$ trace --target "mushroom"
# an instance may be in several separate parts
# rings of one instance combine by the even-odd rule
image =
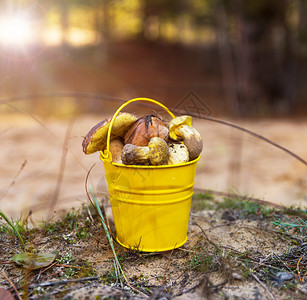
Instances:
[[[111,152],[112,156],[112,161],[116,163],[122,163],[121,156],[122,151],[124,147],[124,146],[123,142],[119,139],[117,139],[119,138],[115,139],[110,142],[109,151]]]
[[[187,147],[182,143],[170,143],[169,146],[169,154],[168,165],[173,165],[188,162],[189,160],[189,153]]]
[[[121,157],[123,163],[127,165],[137,164],[152,165],[160,165],[167,164],[168,160],[169,152],[168,146],[164,139],[157,137],[153,137],[149,142],[147,147],[142,147],[130,144],[126,144],[123,149]]]
[[[102,150],[106,147],[108,130],[112,119],[112,117],[108,118],[110,119],[106,119],[100,122],[91,129],[87,134],[84,139],[82,144],[83,150],[85,154],[91,154],[98,151]],[[115,119],[112,129],[111,134],[111,140],[118,137],[123,137],[129,129],[137,119],[137,117],[129,113],[119,113]]]
[[[169,124],[169,136],[171,140],[178,141],[183,141],[187,148],[189,152],[189,156],[190,160],[196,159],[200,154],[202,150],[203,146],[202,140],[200,134],[196,129],[192,127],[192,116],[180,116],[171,120]]]
[[[125,144],[132,144],[138,146],[147,146],[151,138],[156,137],[160,137],[167,141],[168,137],[169,131],[165,122],[161,119],[153,114],[150,114],[145,116],[138,119],[134,124],[128,131],[125,136]]]

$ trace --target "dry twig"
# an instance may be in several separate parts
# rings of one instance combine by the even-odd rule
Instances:
[[[66,159],[68,148],[68,143],[71,132],[73,125],[73,120],[71,120],[67,127],[63,147],[61,160],[59,170],[58,176],[54,192],[52,198],[50,202],[51,203],[49,209],[49,218],[50,218],[55,206],[59,196],[63,180],[63,177],[66,163]]]
[[[271,298],[272,300],[276,300],[275,299],[274,295],[270,292],[266,285],[262,282],[260,280],[255,274],[251,273],[252,277],[265,289]]]
[[[20,168],[14,177],[12,181],[7,189],[4,193],[3,195],[2,193],[0,200],[1,200],[6,196],[9,191],[13,186],[16,182],[17,177],[19,176],[21,172],[25,167],[27,163],[27,160],[25,159]]]
[[[29,285],[29,288],[42,287],[46,287],[58,285],[63,285],[71,283],[75,283],[79,282],[86,281],[98,280],[100,278],[97,276],[93,276],[95,277],[87,277],[74,279],[64,280],[57,281],[47,282],[42,283],[34,284]]]
[[[1,273],[0,274],[0,275],[6,279],[11,285],[15,292],[19,300],[23,300],[22,299],[15,285],[14,284],[5,274]]]
[[[171,252],[168,259],[167,264],[166,264],[164,273],[162,282],[162,286],[166,285],[165,284],[166,278],[166,274],[170,264],[172,255],[174,251],[175,247],[174,247]]]
[[[304,256],[303,254],[299,259],[297,263],[297,271],[299,279],[299,282],[302,283],[303,283],[305,278],[307,274],[307,270],[303,276],[302,278],[301,276],[300,267],[300,263]]]

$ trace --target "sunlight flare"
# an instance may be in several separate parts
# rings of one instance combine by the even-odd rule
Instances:
[[[1,18],[0,23],[0,42],[5,45],[11,45],[9,46],[20,45],[25,45],[33,42],[34,38],[33,32],[34,30],[32,27],[31,20],[23,16],[15,15],[17,16],[9,16]]]

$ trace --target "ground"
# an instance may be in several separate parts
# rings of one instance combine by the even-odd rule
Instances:
[[[295,205],[306,209],[306,166],[282,151],[254,138],[228,127],[202,120],[194,120],[194,125],[201,133],[204,140],[204,151],[198,165],[195,181],[195,196],[193,200],[187,243],[178,249],[163,253],[141,253],[125,249],[115,243],[116,252],[131,286],[138,291],[134,291],[125,283],[121,284],[114,267],[114,259],[110,246],[98,219],[93,211],[93,223],[86,210],[78,212],[81,206],[88,204],[84,186],[85,179],[91,166],[95,165],[90,174],[88,184],[92,185],[100,200],[106,199],[107,189],[102,163],[97,154],[86,156],[82,151],[81,145],[83,137],[91,127],[106,116],[79,116],[73,120],[45,119],[42,125],[30,117],[12,116],[2,118],[1,135],[5,143],[1,153],[1,189],[1,209],[21,225],[26,219],[30,232],[24,232],[28,251],[44,252],[50,251],[56,254],[57,265],[28,273],[7,259],[22,251],[15,236],[3,229],[1,233],[1,257],[2,270],[1,287],[11,289],[8,278],[19,288],[20,293],[27,294],[24,285],[29,286],[29,296],[33,299],[83,299],[86,294],[90,299],[108,297],[145,298],[149,296],[158,298],[198,299],[204,294],[213,299],[275,299],[304,299],[306,290],[305,276],[306,268],[306,243],[302,236],[281,235],[272,224],[275,213],[250,206],[238,207],[234,205],[215,206],[210,204],[213,198],[204,198],[209,204],[203,205],[197,193],[211,191],[212,195],[227,196],[236,195],[237,199],[246,195],[271,203],[270,207]],[[229,120],[257,132],[290,149],[301,157],[306,157],[306,122],[285,120],[249,121]],[[281,276],[292,277],[290,281],[281,280],[277,275]],[[275,214],[287,214],[284,210]]]
[[[2,267],[0,283],[0,294],[3,287],[14,293],[10,280],[23,296],[29,299],[149,299],[306,299],[307,292],[306,273],[307,262],[306,253],[306,223],[302,223],[303,230],[299,235],[290,230],[286,233],[279,232],[278,220],[289,224],[299,217],[306,218],[306,210],[278,209],[237,198],[223,198],[207,194],[196,194],[193,198],[188,234],[188,241],[180,248],[160,253],[147,253],[123,248],[115,242],[114,247],[128,283],[118,273],[111,248],[101,225],[98,215],[91,206],[69,211],[61,220],[45,222],[35,229],[27,229],[26,225],[18,227],[26,243],[27,252],[51,252],[57,255],[55,261],[49,266],[34,270],[26,270],[9,260],[13,255],[23,251],[15,236],[2,221],[0,229],[7,232],[2,237],[0,253]],[[290,219],[284,219],[286,214]]]
[[[230,110],[219,81],[211,74],[216,68],[207,55],[194,55],[186,48],[127,45],[115,45],[109,63],[103,63],[86,49],[46,52],[35,61],[8,64],[1,69],[2,95],[29,95],[26,101],[13,101],[12,106],[1,105],[0,206],[5,213],[19,224],[25,223],[30,228],[23,232],[28,251],[38,252],[53,251],[56,255],[56,265],[27,273],[24,269],[7,260],[23,250],[14,234],[7,230],[2,219],[0,258],[2,266],[0,286],[11,290],[10,279],[24,296],[28,292],[33,299],[78,299],[86,294],[90,297],[132,297],[131,287],[121,283],[114,268],[114,257],[97,215],[92,211],[93,223],[86,209],[79,212],[80,207],[88,205],[84,185],[86,176],[93,165],[88,182],[96,192],[100,201],[108,195],[103,166],[98,155],[84,155],[81,145],[84,135],[97,123],[115,112],[120,102],[106,100],[108,94],[124,99],[145,95],[160,100],[172,109],[191,91],[201,98],[201,102],[210,108],[213,115],[252,130],[291,150],[306,161],[307,155],[307,121],[298,117],[304,111],[300,109],[292,119],[262,118],[271,115],[266,111],[257,119],[234,119],[227,116]],[[282,235],[272,224],[274,217],[272,212],[261,212],[261,208],[206,205],[198,205],[200,200],[194,197],[187,243],[178,249],[163,253],[142,253],[124,249],[115,243],[115,249],[130,284],[134,288],[133,297],[171,298],[176,297],[197,299],[202,293],[214,299],[299,299],[305,296],[306,256],[300,259],[306,250],[303,236]],[[211,193],[214,198],[204,199],[210,204],[217,194],[229,197],[235,193],[238,204],[241,195],[263,200],[278,206],[297,206],[306,210],[307,192],[307,168],[303,163],[281,150],[236,129],[203,119],[193,118],[193,123],[204,139],[204,150],[198,163],[195,181],[195,193]],[[157,112],[156,108],[146,109],[137,105],[129,109],[138,114]],[[286,273],[278,276],[294,276],[289,282],[276,276],[278,271]],[[101,100],[96,102],[94,94]]]

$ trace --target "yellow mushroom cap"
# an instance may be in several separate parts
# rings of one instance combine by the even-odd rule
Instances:
[[[98,151],[105,149],[107,141],[107,135],[110,124],[112,117],[100,122],[91,129],[87,134],[84,139],[82,144],[83,150],[85,154],[91,154]],[[119,113],[115,119],[112,129],[111,134],[111,139],[118,137],[123,137],[125,134],[134,123],[137,119],[137,117],[129,113]]]
[[[183,141],[187,148],[189,152],[190,161],[197,158],[201,152],[203,147],[203,143],[200,134],[196,129],[192,127],[192,116],[180,116],[170,121],[169,126],[169,136],[172,140],[177,141]]]
[[[191,116],[183,115],[184,116],[180,116],[173,119],[169,122],[169,136],[172,140],[177,141],[181,139],[183,139],[177,134],[176,130],[182,125],[186,125],[190,127],[192,126],[192,118]]]

